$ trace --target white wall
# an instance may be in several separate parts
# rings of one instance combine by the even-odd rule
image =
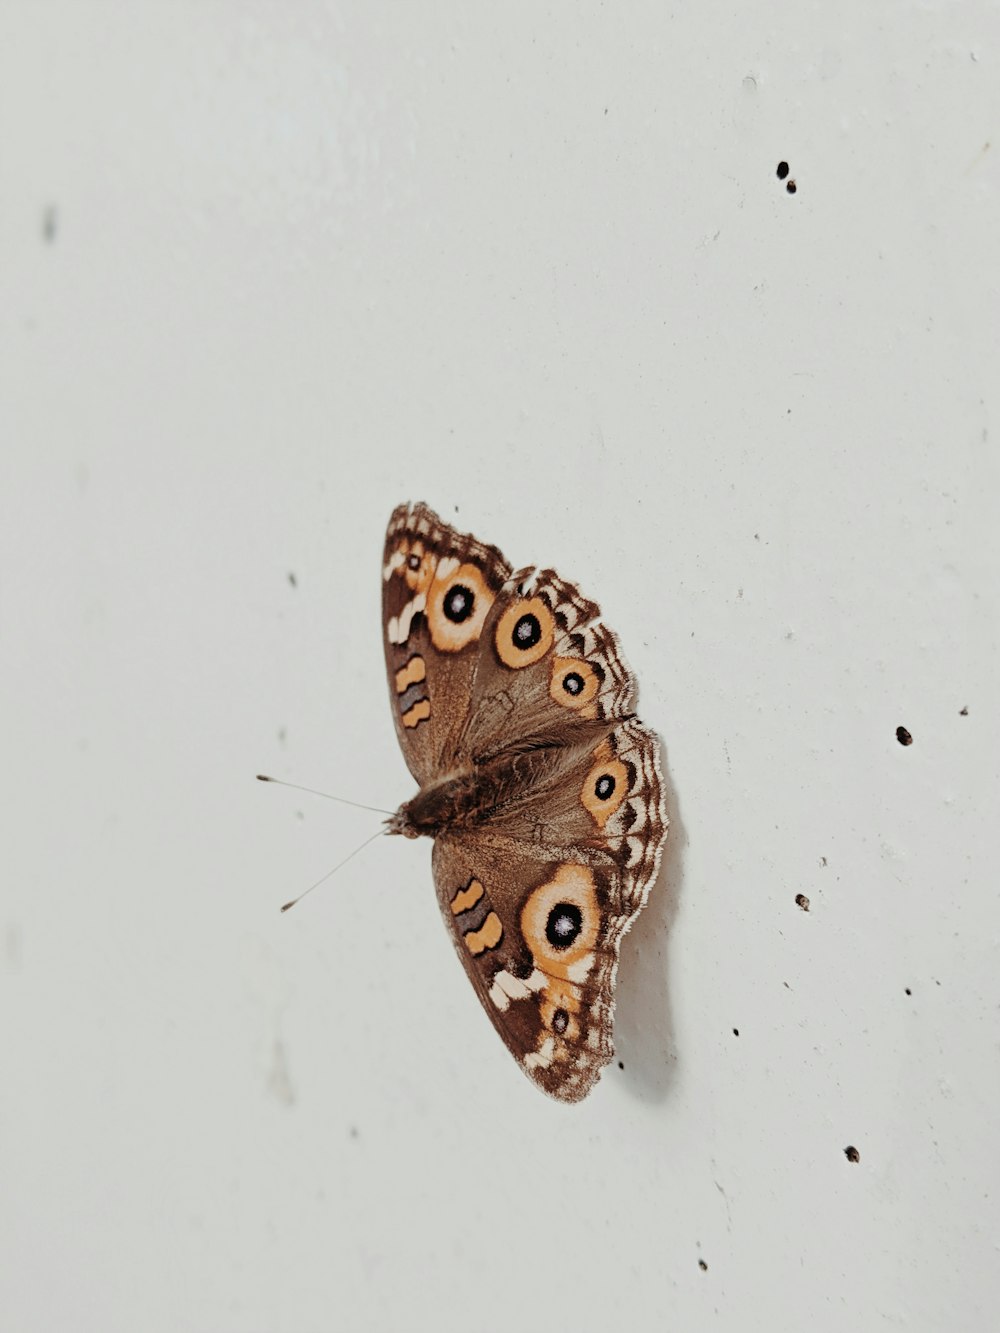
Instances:
[[[0,748],[1,1326],[11,1330],[702,1330],[990,1329],[1000,1296],[997,870],[997,478],[1000,189],[1000,17],[993,3],[799,5],[113,4],[6,2],[0,51]],[[358,844],[379,819],[252,781],[259,769],[389,808],[410,794],[382,682],[377,571],[386,515],[404,498],[424,498],[520,562],[549,561],[601,602],[641,679],[643,714],[666,738],[674,825],[663,877],[622,958],[618,1065],[579,1108],[550,1104],[521,1077],[484,1019],[440,926],[425,845],[378,842],[286,918],[276,908]],[[783,158],[799,188],[793,198],[775,173]]]

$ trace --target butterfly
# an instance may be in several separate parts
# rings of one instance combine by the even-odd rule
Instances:
[[[386,821],[391,834],[433,837],[433,875],[440,909],[464,968],[491,1022],[522,1069],[540,1089],[566,1103],[585,1098],[613,1054],[614,991],[621,939],[642,908],[656,875],[667,830],[658,739],[633,712],[635,680],[597,606],[550,569],[512,569],[500,551],[446,524],[425,504],[397,506],[387,526],[382,570],[384,647],[394,722],[404,758],[420,790]]]

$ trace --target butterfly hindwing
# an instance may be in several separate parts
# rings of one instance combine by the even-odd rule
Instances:
[[[615,884],[612,869],[536,858],[519,844],[443,836],[434,843],[434,875],[440,905],[463,965],[491,1021],[519,1065],[538,1086],[558,1099],[573,1102],[584,1097],[613,1053],[611,997],[618,952],[611,933]]]

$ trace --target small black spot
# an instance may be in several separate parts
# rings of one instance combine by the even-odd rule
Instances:
[[[581,909],[574,903],[558,903],[551,910],[548,917],[545,931],[548,942],[555,948],[562,949],[567,948],[576,940],[582,928],[583,919]]]
[[[298,587],[296,575],[291,571],[289,571],[287,576],[289,584],[294,588]]]
[[[904,746],[908,746],[912,744],[913,740],[911,733],[903,726],[899,726],[896,730],[896,738],[899,743]]]
[[[705,1260],[699,1257],[698,1262],[699,1267],[703,1272],[708,1270],[708,1266]]]
[[[527,613],[520,617],[513,628],[512,637],[513,646],[521,650],[527,650],[537,645],[541,638],[541,625],[535,614]]]
[[[856,1163],[860,1162],[860,1154],[857,1148],[853,1145],[849,1145],[843,1150],[848,1161],[852,1163]]]
[[[779,180],[783,180],[789,175],[789,166],[786,161],[782,161],[778,164],[776,173]]]
[[[608,801],[614,793],[616,784],[614,778],[611,774],[603,773],[597,780],[595,786],[595,796],[602,801]]]
[[[473,612],[475,601],[472,591],[464,585],[456,584],[448,591],[443,600],[443,612],[446,618],[453,623],[459,624],[467,620]]]
[[[967,706],[964,706],[960,711],[960,716],[969,716],[969,710]]]
[[[421,562],[420,556],[414,552],[409,555],[407,559],[408,568],[414,571],[419,570]]]
[[[734,1027],[732,1030],[733,1031],[733,1035],[738,1037],[740,1035],[739,1033],[739,1029]]]
[[[808,912],[810,908],[810,900],[804,893],[798,893],[795,898],[796,903],[803,911]]]
[[[624,1071],[624,1064],[623,1062],[619,1060],[618,1062],[618,1066],[620,1070]]]
[[[553,1016],[552,1025],[557,1034],[561,1035],[566,1031],[569,1020],[569,1016],[567,1011],[563,1009],[557,1009]]]
[[[576,696],[580,694],[584,687],[584,681],[581,675],[576,672],[569,672],[563,679],[562,686],[565,691],[572,696]]]
[[[795,194],[797,191],[797,186],[795,180],[789,180],[786,185],[786,191],[790,194]]]
[[[912,995],[912,991],[910,987],[906,987],[905,989],[905,993],[908,997]]]

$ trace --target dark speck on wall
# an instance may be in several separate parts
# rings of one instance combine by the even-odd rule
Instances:
[[[852,1163],[860,1163],[860,1154],[857,1148],[853,1145],[849,1145],[843,1150],[848,1161]]]
[[[702,1272],[709,1270],[707,1263],[704,1259],[700,1258],[698,1260],[698,1265]]]
[[[964,706],[960,711],[960,716],[969,716],[969,710],[967,706]]]
[[[896,728],[896,738],[900,745],[907,746],[913,744],[913,738],[910,732],[903,725]]]
[[[295,588],[298,586],[296,577],[295,572],[289,571],[287,577],[288,577],[288,581],[291,587]]]
[[[797,189],[796,183],[794,179],[788,179],[790,169],[787,161],[782,160],[778,164],[776,171],[777,178],[786,182],[786,191],[790,194],[795,194]]]
[[[906,987],[905,989],[905,993],[908,997],[912,995],[912,991],[910,987]]]
[[[618,1062],[618,1066],[620,1070],[624,1070],[624,1066],[623,1062],[619,1060]]]
[[[739,1029],[735,1027],[732,1029],[733,1035],[738,1037],[740,1035],[739,1030]]]
[[[52,244],[56,238],[58,227],[58,213],[55,205],[50,204],[44,209],[42,220],[42,236],[45,244]]]
[[[808,912],[810,908],[810,900],[804,893],[798,893],[795,898],[796,903],[803,911]]]

